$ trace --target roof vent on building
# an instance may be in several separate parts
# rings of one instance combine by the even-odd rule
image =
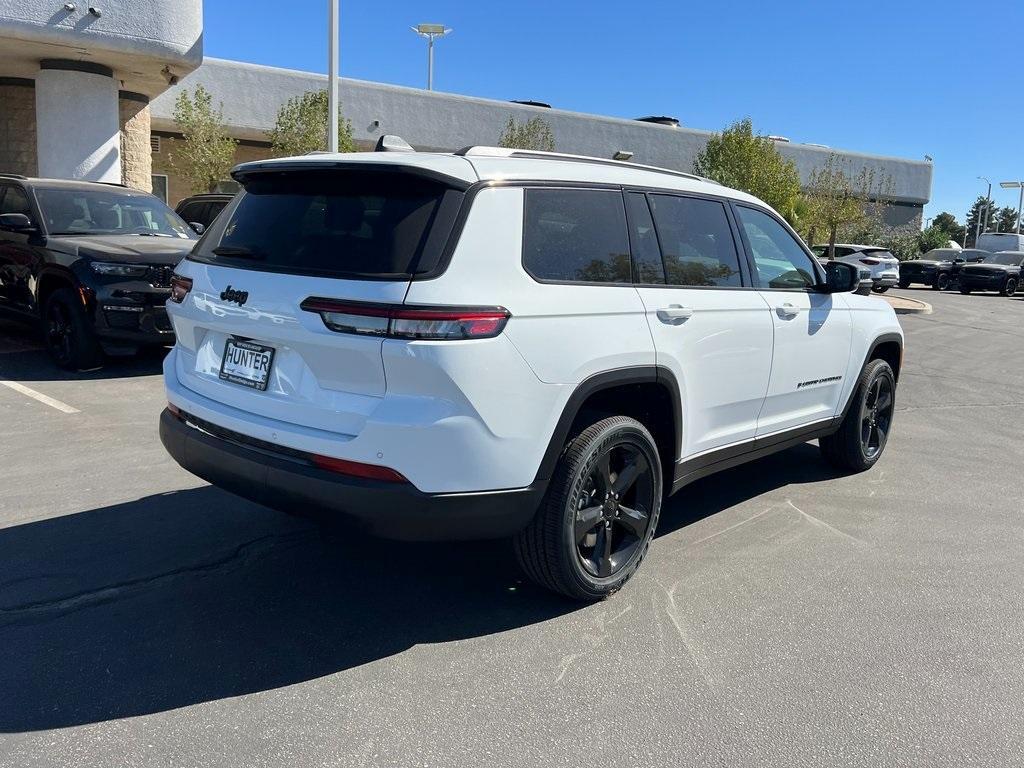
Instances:
[[[512,103],[523,105],[551,109],[551,104],[543,102],[531,100],[511,100],[511,104]]]
[[[790,139],[787,137],[779,135],[768,135],[767,138],[772,141],[782,143],[790,143]]]
[[[157,154],[161,152],[161,137],[157,135],[151,135],[150,139],[151,153]]]
[[[637,121],[648,123],[664,125],[674,127],[679,127],[680,124],[678,119],[670,116],[645,116],[634,119]]]

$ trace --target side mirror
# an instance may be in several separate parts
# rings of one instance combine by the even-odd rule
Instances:
[[[872,292],[873,283],[870,270],[860,269],[858,278],[859,282],[854,291],[855,295],[870,296]]]
[[[20,213],[8,213],[6,214],[0,214],[0,229],[8,231],[27,233],[37,230],[35,226],[27,215]]]
[[[189,225],[196,233],[201,235],[205,231],[205,227],[202,223],[196,222],[189,222]]]
[[[841,293],[854,291],[858,286],[860,278],[858,268],[851,264],[834,260],[827,262],[824,266],[826,277],[825,289],[829,293]]]

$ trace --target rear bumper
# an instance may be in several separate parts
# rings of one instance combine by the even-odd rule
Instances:
[[[486,492],[429,494],[420,491],[411,484],[376,481],[342,475],[320,469],[298,458],[243,445],[211,434],[187,423],[165,409],[161,415],[159,431],[162,443],[173,458],[184,468],[216,486],[260,504],[286,512],[301,509],[349,517],[377,536],[405,540],[469,540],[507,537],[524,528],[536,512],[544,492],[542,486]]]
[[[873,286],[876,287],[893,287],[898,285],[899,280],[898,275],[886,275],[884,276],[872,278]]]

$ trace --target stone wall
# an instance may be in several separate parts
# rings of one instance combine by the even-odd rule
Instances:
[[[27,176],[37,176],[37,151],[36,128],[35,92],[33,80],[18,78],[0,77],[0,172],[21,174]]]
[[[152,154],[150,144],[150,112],[148,104],[148,98],[142,95],[125,92],[119,92],[119,111],[121,168],[122,183],[130,187],[148,192],[152,192]]]

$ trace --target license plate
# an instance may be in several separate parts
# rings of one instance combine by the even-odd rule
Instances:
[[[226,343],[219,378],[225,380],[261,391],[266,391],[269,379],[269,375],[274,353],[274,348],[247,341],[229,338]]]

